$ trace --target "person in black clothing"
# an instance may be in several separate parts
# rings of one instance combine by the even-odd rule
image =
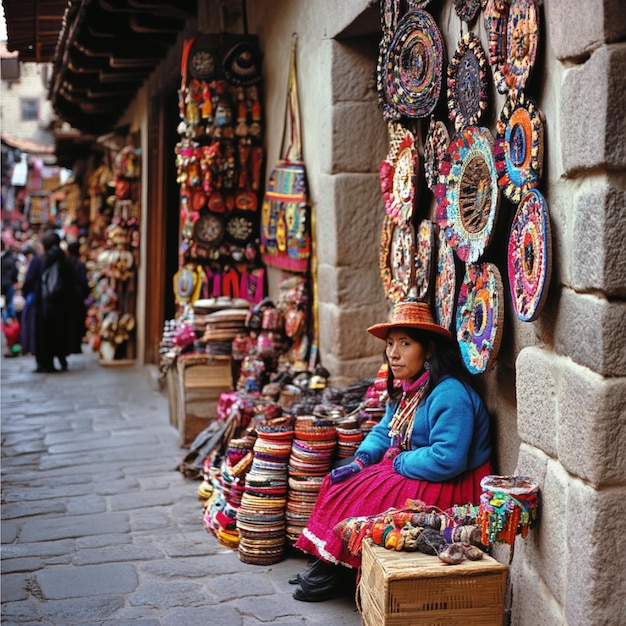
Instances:
[[[50,373],[58,371],[54,365],[54,357],[58,358],[62,371],[68,370],[67,357],[70,353],[72,292],[71,268],[66,254],[60,247],[60,237],[53,231],[48,231],[42,236],[43,254],[32,259],[23,285],[22,292],[27,301],[33,308],[33,319],[29,331],[33,333],[34,345],[30,351],[35,354],[37,364],[36,373]],[[42,292],[42,276],[45,270],[58,262],[60,291],[51,297],[45,298]]]
[[[5,299],[5,303],[2,309],[2,320],[6,325],[9,319],[16,319],[16,313],[14,309],[13,303],[15,284],[18,279],[18,274],[19,270],[16,257],[12,249],[6,246],[4,239],[1,239],[1,293]]]
[[[73,300],[72,309],[72,321],[70,351],[71,354],[80,354],[82,351],[82,345],[86,330],[86,326],[87,308],[85,302],[89,295],[90,289],[88,281],[86,265],[80,258],[80,243],[77,241],[68,244],[69,263],[72,271]]]

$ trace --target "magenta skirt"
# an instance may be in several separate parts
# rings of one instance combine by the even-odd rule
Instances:
[[[294,546],[326,561],[354,568],[360,567],[360,556],[355,556],[345,549],[339,536],[334,530],[335,526],[347,518],[354,517],[378,515],[393,507],[400,509],[405,508],[406,499],[421,500],[427,505],[442,509],[469,504],[478,505],[482,491],[480,482],[483,477],[493,473],[490,461],[449,481],[437,483],[407,478],[397,473],[392,467],[393,459],[388,459],[371,466],[344,482],[334,485],[330,481],[330,474],[325,478],[313,510],[305,528]]]

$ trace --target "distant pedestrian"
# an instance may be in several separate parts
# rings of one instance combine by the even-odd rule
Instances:
[[[62,371],[68,370],[67,357],[70,353],[71,337],[71,308],[73,290],[71,280],[71,271],[68,259],[65,253],[60,247],[60,237],[53,231],[47,231],[42,238],[44,253],[33,258],[29,266],[22,290],[26,301],[23,340],[26,349],[35,355],[37,364],[36,373],[49,373],[57,371],[54,364],[54,357],[58,358]],[[44,280],[48,269],[57,276],[55,282]]]
[[[70,353],[75,354],[81,354],[83,339],[86,333],[86,324],[87,310],[86,301],[90,293],[86,264],[82,260],[80,256],[80,242],[76,241],[68,245],[69,262],[72,273],[73,297],[71,320],[72,327],[71,330]]]
[[[4,304],[2,308],[2,321],[6,324],[10,318],[16,319],[16,314],[13,304],[15,285],[18,279],[18,268],[17,259],[13,251],[5,242],[4,237],[1,240],[1,294],[4,298]]]

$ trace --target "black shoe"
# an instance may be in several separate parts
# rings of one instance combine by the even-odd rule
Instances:
[[[32,372],[35,373],[54,373],[60,371],[54,367],[55,366],[49,367],[39,366]]]
[[[61,371],[65,372],[66,370],[67,372],[68,366],[67,359],[64,357],[59,357],[59,361],[61,366]]]
[[[351,577],[351,571],[339,565],[334,565],[318,559],[309,570],[300,575],[299,586],[292,595],[296,600],[308,602],[320,602],[343,596],[347,593],[349,588],[348,581]]]
[[[294,577],[290,578],[288,581],[289,584],[293,585],[300,584],[301,580],[301,574],[299,573]]]

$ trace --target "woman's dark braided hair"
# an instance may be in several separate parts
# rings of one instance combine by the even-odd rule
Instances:
[[[410,338],[419,343],[426,352],[431,352],[431,356],[428,360],[430,372],[429,380],[422,399],[427,398],[443,377],[448,376],[458,379],[472,387],[470,375],[463,363],[459,347],[457,342],[437,333],[408,327],[401,328]],[[390,401],[398,401],[403,391],[394,385],[394,378],[391,368],[388,368],[386,385]],[[383,359],[388,363],[386,348]]]

